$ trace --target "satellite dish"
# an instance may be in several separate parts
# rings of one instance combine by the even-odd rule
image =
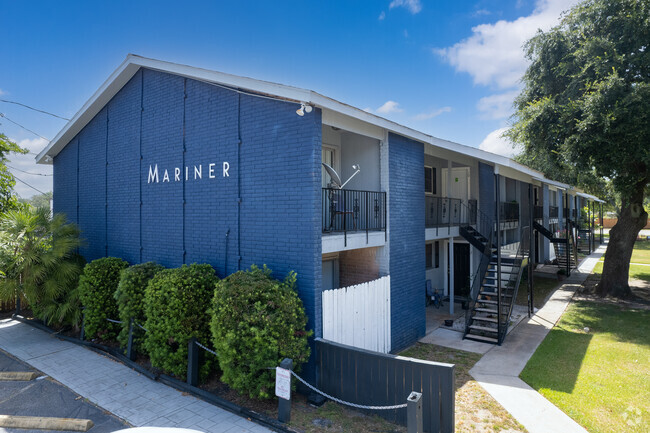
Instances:
[[[357,164],[355,164],[351,167],[356,171],[342,184],[341,179],[338,174],[332,167],[325,163],[321,163],[329,175],[331,179],[330,187],[334,188],[341,189],[357,174],[360,172],[360,166]]]
[[[322,164],[329,175],[331,179],[332,186],[333,186],[340,189],[342,184],[342,182],[339,175],[338,174],[332,167],[325,163],[322,163]]]

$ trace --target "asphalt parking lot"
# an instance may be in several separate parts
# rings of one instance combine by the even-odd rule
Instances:
[[[94,433],[106,433],[129,427],[127,423],[89,402],[66,387],[39,372],[27,364],[0,350],[0,372],[37,372],[41,377],[30,381],[0,381],[0,415],[72,418],[92,420],[93,426],[87,432]],[[41,433],[53,430],[36,430],[0,427],[0,433]]]

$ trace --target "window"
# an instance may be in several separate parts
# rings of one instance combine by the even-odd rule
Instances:
[[[440,263],[440,256],[439,252],[440,250],[439,245],[439,241],[436,241],[435,244],[435,268],[439,268]]]
[[[439,248],[439,241],[435,241],[435,243],[429,243],[425,244],[425,255],[426,269],[430,269],[439,268],[440,261]]]
[[[335,153],[334,148],[322,146],[322,162],[328,165],[336,170]],[[321,165],[322,175],[322,187],[327,188],[330,181],[331,180],[328,173],[325,170]]]
[[[434,167],[424,166],[424,174],[425,194],[436,194],[436,172]]]

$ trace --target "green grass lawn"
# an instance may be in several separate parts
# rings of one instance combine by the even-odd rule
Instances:
[[[636,241],[631,259],[631,263],[638,263],[636,264],[630,264],[629,273],[630,278],[640,279],[641,280],[650,281],[650,266],[637,265],[639,264],[650,264],[650,242],[646,241]],[[602,274],[604,258],[604,255],[596,265],[593,270],[593,274]]]
[[[578,301],[571,304],[556,327],[552,330],[536,351],[520,375],[523,380],[592,433],[601,432],[646,432],[650,423],[650,311],[644,310],[625,309],[615,305],[589,301]]]
[[[536,276],[533,282],[533,300],[535,308],[541,308],[543,305],[547,297],[560,283],[557,279],[540,277]],[[520,305],[528,305],[527,297],[528,295],[528,282],[527,278],[524,278],[520,284],[515,304]]]

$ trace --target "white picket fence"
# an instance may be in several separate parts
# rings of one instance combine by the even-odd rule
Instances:
[[[348,287],[323,291],[322,298],[323,338],[335,342],[369,350],[385,353],[389,353],[391,348],[390,293],[390,276],[386,276],[376,280]]]

